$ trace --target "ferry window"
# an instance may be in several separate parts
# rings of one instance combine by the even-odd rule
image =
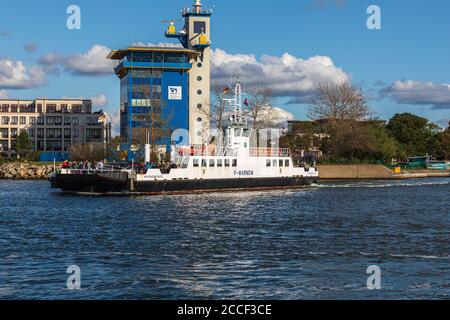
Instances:
[[[283,160],[279,160],[279,166],[282,167],[283,167],[283,163],[284,165]]]
[[[225,161],[225,167],[230,167],[230,161],[231,160],[227,159]]]
[[[269,167],[271,167],[271,161],[269,158],[266,162],[266,166]]]
[[[199,167],[199,160],[198,159],[194,159],[193,162],[193,166],[195,167]]]
[[[223,165],[223,160],[222,159],[218,159],[217,162],[217,167],[222,167]]]
[[[202,161],[202,167],[207,167],[207,161],[208,160],[204,159]]]
[[[232,165],[233,167],[237,167],[237,159],[233,159]]]
[[[273,167],[277,167],[277,160],[273,160]]]
[[[285,160],[285,167],[290,167],[290,161],[289,160]]]
[[[209,162],[209,167],[215,167],[215,160],[214,159],[210,159]]]

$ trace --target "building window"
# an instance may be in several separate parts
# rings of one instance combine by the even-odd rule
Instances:
[[[73,136],[74,138],[78,138],[79,136],[79,129],[73,129]]]
[[[9,112],[9,104],[3,104],[1,107],[0,111],[3,112]]]
[[[72,124],[75,125],[79,125],[79,118],[75,117],[73,117],[72,120]]]
[[[7,128],[1,128],[0,131],[0,138],[6,139],[4,138],[9,138],[9,132]]]
[[[3,125],[7,125],[9,124],[9,120],[10,120],[8,116],[2,116],[2,123]]]
[[[16,138],[18,133],[18,132],[17,128],[12,128],[11,131],[11,138]]]
[[[65,128],[64,131],[64,138],[66,139],[70,139],[71,137],[71,129]]]
[[[32,125],[36,125],[36,117],[30,117],[30,124]]]
[[[21,125],[25,125],[26,123],[26,117],[20,117],[20,123]]]
[[[30,137],[34,138],[35,136],[35,129],[33,128],[32,128],[28,129],[29,138]]]
[[[38,117],[37,120],[37,124],[40,125],[44,125],[44,121],[45,121],[44,117]]]
[[[69,150],[71,146],[71,141],[66,141],[68,140],[64,141],[64,151],[69,151]]]
[[[75,113],[82,113],[82,105],[77,104],[73,104],[75,105],[72,105],[72,112]]]
[[[44,138],[44,129],[42,128],[38,128],[37,131],[37,137],[41,139]]]
[[[37,143],[37,150],[40,151],[44,151],[45,149],[45,144],[43,140],[38,140]]]
[[[37,107],[37,111],[38,113],[42,113],[42,108],[43,110],[42,105],[43,104],[38,104]]]
[[[64,125],[71,125],[71,118],[69,117],[65,117],[64,120]]]
[[[13,113],[17,113],[18,107],[18,105],[11,105],[10,112]]]
[[[56,113],[57,109],[57,105],[55,104],[48,104],[46,107],[47,114],[48,113]]]
[[[18,117],[17,116],[13,116],[12,118],[11,116],[11,124],[13,125],[17,125],[18,123]]]
[[[195,21],[194,24],[194,33],[200,34],[198,33],[206,32],[206,22],[202,21]]]

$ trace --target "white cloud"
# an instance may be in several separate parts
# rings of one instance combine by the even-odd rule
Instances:
[[[261,109],[259,116],[259,117],[263,119],[265,118],[270,119],[270,122],[277,127],[287,127],[287,122],[293,120],[294,120],[294,115],[291,113],[285,110],[278,107],[272,107],[268,106]]]
[[[65,59],[64,65],[66,70],[76,75],[83,75],[98,76],[109,75],[113,74],[113,62],[107,58],[107,56],[111,50],[105,46],[96,44],[87,51],[86,53],[73,55]]]
[[[450,109],[450,84],[443,83],[421,82],[410,80],[402,80],[395,82],[391,85],[382,89],[380,92],[380,96],[389,98],[396,102],[401,104],[422,105],[427,105],[431,106],[435,109]]]
[[[221,82],[229,82],[237,76],[240,76],[243,83],[248,86],[262,86],[271,88],[273,94],[277,97],[290,97],[292,103],[305,103],[310,102],[317,92],[317,84],[324,82],[329,82],[338,83],[351,80],[351,76],[336,66],[330,57],[322,56],[316,56],[306,59],[301,59],[286,53],[279,57],[264,55],[258,60],[254,55],[240,54],[230,54],[220,49],[215,49],[212,55],[212,79]]]
[[[106,95],[102,93],[100,93],[95,96],[90,98],[94,107],[104,107],[108,106],[108,99]]]
[[[111,122],[112,126],[112,135],[113,137],[119,135],[120,135],[120,113],[118,112],[109,112],[108,115],[108,121]]]
[[[0,99],[8,99],[9,97],[9,95],[7,91],[5,90],[0,90]]]
[[[47,82],[44,70],[41,66],[37,66],[35,65],[28,67],[21,61],[13,60],[9,58],[4,57],[0,59],[0,89],[25,89],[37,87],[44,85]]]
[[[39,62],[46,72],[52,74],[58,74],[62,69],[74,75],[89,76],[104,76],[113,74],[113,61],[106,59],[111,50],[105,46],[96,44],[89,49],[86,53],[76,54],[65,56],[58,53],[49,53],[43,56],[39,60]]]

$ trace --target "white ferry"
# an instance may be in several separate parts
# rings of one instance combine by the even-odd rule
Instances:
[[[150,169],[139,175],[132,169],[118,171],[98,170],[84,170],[64,169],[53,175],[50,179],[53,188],[71,192],[116,192],[127,191],[132,193],[149,194],[168,194],[202,192],[217,192],[241,190],[257,190],[295,188],[303,187],[316,182],[319,178],[318,171],[313,167],[296,167],[293,160],[289,149],[271,148],[251,148],[250,141],[252,131],[242,113],[241,85],[237,83],[235,89],[235,98],[226,100],[234,109],[234,114],[230,119],[229,125],[226,129],[223,146],[210,147],[204,146],[172,147],[171,158],[171,164],[169,169]]]

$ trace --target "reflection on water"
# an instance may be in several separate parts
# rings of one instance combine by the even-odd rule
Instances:
[[[67,299],[132,299],[209,299],[284,299],[449,298],[450,233],[450,179],[343,182],[322,183],[303,190],[148,197],[112,197],[77,195],[64,195],[49,191],[48,182],[0,181],[0,298]],[[366,290],[366,268],[374,263],[382,268],[382,291]],[[82,290],[73,292],[66,290],[67,267],[74,264],[81,267]]]

